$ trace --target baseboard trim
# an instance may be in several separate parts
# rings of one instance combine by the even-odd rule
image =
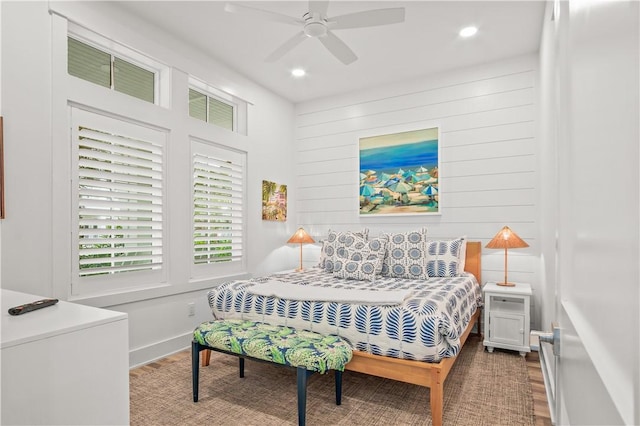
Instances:
[[[556,426],[556,420],[555,416],[556,412],[555,401],[555,368],[552,366],[555,365],[555,356],[552,349],[553,349],[551,345],[540,345],[539,355],[541,370],[543,377],[549,410],[552,424]]]
[[[138,348],[129,351],[129,363],[130,369],[136,368],[150,363],[157,360],[189,348],[191,343],[193,334],[192,331],[184,334],[162,341]]]

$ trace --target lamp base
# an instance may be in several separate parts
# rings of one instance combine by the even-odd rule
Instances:
[[[497,282],[496,285],[501,286],[511,287],[515,287],[515,283],[509,282]]]

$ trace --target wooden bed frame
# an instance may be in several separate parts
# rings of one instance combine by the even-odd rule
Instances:
[[[443,417],[444,391],[444,382],[458,356],[443,359],[437,363],[400,359],[377,355],[373,355],[368,353],[354,350],[352,359],[346,366],[346,370],[354,371],[403,382],[424,386],[430,389],[430,403],[433,426],[441,426]],[[467,242],[465,266],[465,271],[473,273],[481,286],[481,242]],[[465,343],[475,324],[477,323],[477,334],[481,335],[479,319],[482,309],[477,309],[468,326],[461,336],[461,346]]]
[[[353,371],[426,387],[430,389],[430,403],[433,426],[441,426],[443,417],[444,391],[444,383],[458,356],[443,359],[437,363],[400,359],[377,355],[373,355],[368,353],[354,350],[352,359],[346,366],[346,370]],[[474,274],[480,286],[481,284],[481,242],[467,242],[465,266],[465,271]],[[465,343],[475,324],[477,324],[477,334],[481,335],[479,318],[481,314],[481,309],[477,309],[461,337],[461,347]],[[202,366],[209,366],[210,356],[210,351],[204,349],[201,360]]]

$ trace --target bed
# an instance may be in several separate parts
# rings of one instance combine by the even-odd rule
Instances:
[[[291,326],[327,334],[336,334],[348,340],[354,348],[353,358],[345,369],[427,387],[430,389],[430,401],[433,425],[442,424],[444,382],[456,359],[457,355],[479,318],[481,305],[481,266],[480,261],[481,247],[479,242],[465,242],[464,271],[453,277],[430,278],[426,280],[377,276],[374,282],[336,278],[323,267],[314,267],[302,272],[281,273],[243,281],[231,281],[211,290],[207,296],[215,318],[250,320]],[[365,288],[373,291],[375,296],[385,294],[402,297],[402,302],[390,305],[385,302],[358,302],[349,298],[360,293]],[[310,300],[303,300],[295,295],[278,294],[279,287],[290,287],[304,290]],[[340,294],[335,300],[328,301],[324,298],[314,300],[312,295],[323,292],[327,294]]]

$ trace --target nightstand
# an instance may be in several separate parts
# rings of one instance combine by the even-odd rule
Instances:
[[[484,331],[485,339],[483,343],[489,352],[493,352],[494,347],[518,351],[524,357],[530,350],[529,344],[530,322],[530,299],[532,292],[530,285],[523,283],[516,283],[515,287],[499,286],[493,282],[489,282],[483,287],[484,297],[484,308],[485,316]]]

